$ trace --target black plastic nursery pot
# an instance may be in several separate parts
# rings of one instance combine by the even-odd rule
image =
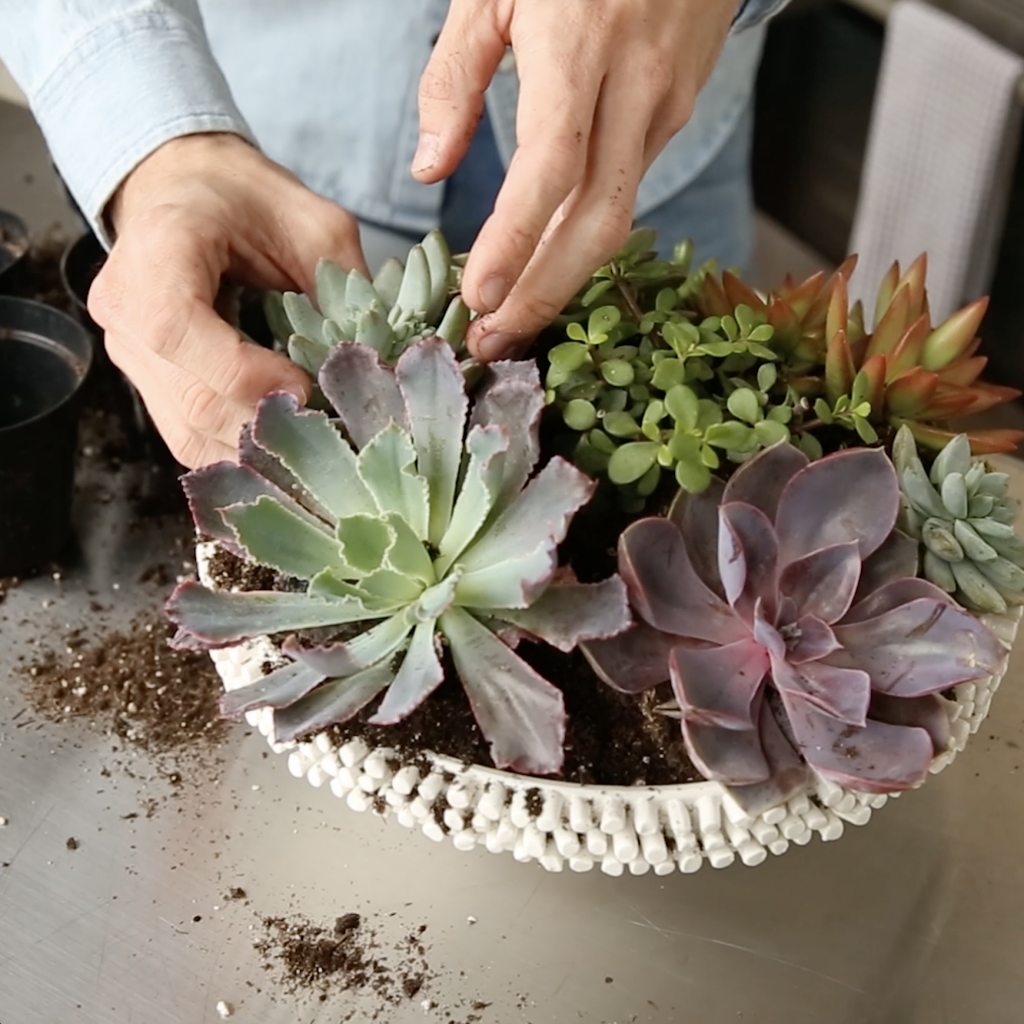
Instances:
[[[56,556],[69,535],[79,410],[79,395],[93,359],[93,343],[86,329],[69,316],[41,303],[0,295],[0,576],[26,575],[42,567]]]
[[[0,209],[0,294],[16,294],[22,285],[25,266],[25,258],[29,249],[29,234],[26,224],[18,216]]]
[[[87,307],[87,297],[92,284],[105,262],[106,253],[96,236],[90,231],[71,242],[63,252],[60,262],[60,274],[62,283],[80,320],[98,336],[101,332],[89,314]]]

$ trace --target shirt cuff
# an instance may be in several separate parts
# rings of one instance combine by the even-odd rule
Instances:
[[[790,0],[742,0],[730,30],[734,33],[759,24],[778,13]]]
[[[55,164],[94,232],[108,248],[111,242],[102,218],[106,205],[122,181],[146,157],[166,141],[184,135],[208,132],[230,132],[252,141],[252,135],[233,100],[226,80],[215,62],[200,26],[172,12],[148,12],[133,13],[104,23],[89,32],[29,96],[31,107],[46,137]]]

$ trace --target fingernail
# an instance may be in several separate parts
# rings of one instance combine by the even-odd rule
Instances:
[[[496,333],[484,337],[479,343],[478,350],[480,358],[488,362],[508,358],[515,358],[522,346],[523,340],[521,336],[510,333]]]
[[[479,293],[481,308],[476,311],[482,313],[488,313],[497,310],[504,301],[510,290],[509,282],[503,277],[496,275],[487,278],[480,286]]]
[[[300,407],[304,407],[307,400],[306,394],[303,389],[294,385],[289,386],[284,386],[281,390],[292,396],[296,401]]]
[[[437,162],[440,150],[440,137],[432,133],[424,133],[420,135],[418,146],[412,162],[412,172],[416,174],[425,172],[431,169]]]

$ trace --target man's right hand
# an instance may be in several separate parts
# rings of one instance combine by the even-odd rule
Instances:
[[[339,207],[306,189],[291,173],[265,157],[239,136],[201,133],[166,142],[134,169],[114,197],[109,212],[117,236],[112,252],[89,292],[89,313],[105,331],[105,344],[111,359],[137,387],[157,427],[176,459],[191,468],[234,457],[241,425],[252,417],[256,403],[272,390],[286,390],[305,401],[312,386],[306,374],[286,358],[246,341],[216,314],[213,306],[223,278],[255,287],[313,292],[316,261],[325,255],[347,268],[365,269],[356,219]]]

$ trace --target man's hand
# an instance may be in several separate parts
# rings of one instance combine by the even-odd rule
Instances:
[[[190,468],[234,457],[240,426],[252,416],[257,401],[272,390],[287,390],[305,402],[311,386],[306,374],[284,357],[247,342],[213,311],[222,277],[257,287],[313,292],[315,264],[322,255],[365,271],[356,221],[345,211],[307,190],[296,178],[237,136],[208,134],[182,137],[164,144],[130,173],[109,209],[118,240],[89,294],[89,313],[105,330],[105,344],[111,359],[137,386],[156,425],[175,457]]]
[[[466,152],[483,109],[484,94],[508,45],[514,50],[520,82],[516,151],[494,209],[475,243],[463,277],[463,294],[470,307],[486,315],[472,324],[469,347],[486,360],[519,353],[534,335],[557,315],[589,275],[621,246],[628,234],[639,183],[648,166],[691,115],[697,95],[717,60],[737,7],[737,0],[451,0],[450,12],[420,85],[421,140],[412,171],[421,182],[437,182],[450,174]]]

